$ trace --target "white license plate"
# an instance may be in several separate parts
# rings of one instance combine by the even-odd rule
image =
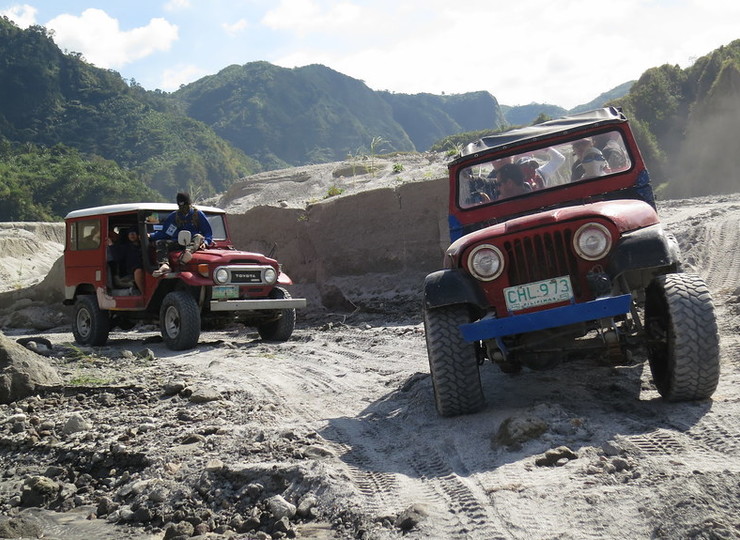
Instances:
[[[510,311],[517,311],[539,306],[571,300],[573,296],[571,281],[569,276],[563,276],[546,280],[505,288],[504,293],[507,309]]]
[[[212,299],[216,300],[221,299],[237,299],[239,296],[239,287],[236,285],[225,285],[221,286],[214,286],[212,289]]]

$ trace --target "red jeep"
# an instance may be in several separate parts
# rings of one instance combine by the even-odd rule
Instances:
[[[504,132],[469,144],[449,165],[449,224],[452,243],[445,253],[444,269],[426,276],[424,292],[424,319],[428,354],[437,410],[443,416],[472,413],[485,407],[479,367],[487,358],[509,374],[523,368],[546,369],[573,355],[597,351],[616,362],[634,346],[646,349],[655,385],[665,399],[673,401],[705,399],[713,394],[719,379],[719,337],[710,293],[700,276],[682,273],[677,241],[659,222],[648,174],[624,114],[616,108],[607,108]]]
[[[104,345],[112,328],[130,329],[139,321],[158,321],[165,344],[172,350],[182,350],[196,347],[203,323],[221,324],[233,320],[255,327],[264,340],[285,341],[291,336],[295,325],[295,309],[305,307],[306,299],[293,299],[283,286],[293,283],[275,260],[262,254],[235,250],[230,240],[225,213],[222,209],[198,206],[206,215],[213,232],[213,244],[207,249],[197,251],[187,263],[180,262],[180,251],[170,251],[171,272],[155,279],[151,273],[159,267],[155,264],[154,243],[149,241],[148,235],[161,227],[166,217],[178,208],[173,204],[149,203],[136,203],[105,206],[73,211],[66,216],[66,244],[64,254],[65,276],[65,304],[74,305],[73,332],[76,342],[85,345]],[[124,279],[111,256],[111,243],[130,228],[140,233],[145,290],[139,291],[132,281]]]

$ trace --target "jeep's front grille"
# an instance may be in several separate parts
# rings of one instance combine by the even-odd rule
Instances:
[[[238,284],[253,284],[262,282],[262,274],[261,270],[240,270],[232,269],[230,273],[231,277],[231,283]]]
[[[574,252],[572,243],[573,231],[567,229],[556,231],[520,236],[504,242],[504,248],[508,263],[508,276],[510,285],[518,285],[566,275],[577,276],[578,260]],[[573,280],[576,295],[579,294],[578,280]]]

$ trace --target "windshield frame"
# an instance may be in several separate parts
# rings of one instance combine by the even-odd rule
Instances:
[[[455,201],[457,208],[463,212],[485,207],[496,206],[515,200],[546,194],[554,195],[561,188],[588,183],[632,171],[637,162],[623,133],[616,125],[588,135],[580,134],[563,139],[539,141],[534,144],[485,155],[457,169]],[[519,174],[525,182],[520,181]]]

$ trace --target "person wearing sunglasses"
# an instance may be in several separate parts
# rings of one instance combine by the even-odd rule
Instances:
[[[586,151],[581,161],[581,163],[583,170],[583,174],[580,179],[591,178],[606,175],[608,165],[606,159],[601,151],[594,147],[592,147]]]

